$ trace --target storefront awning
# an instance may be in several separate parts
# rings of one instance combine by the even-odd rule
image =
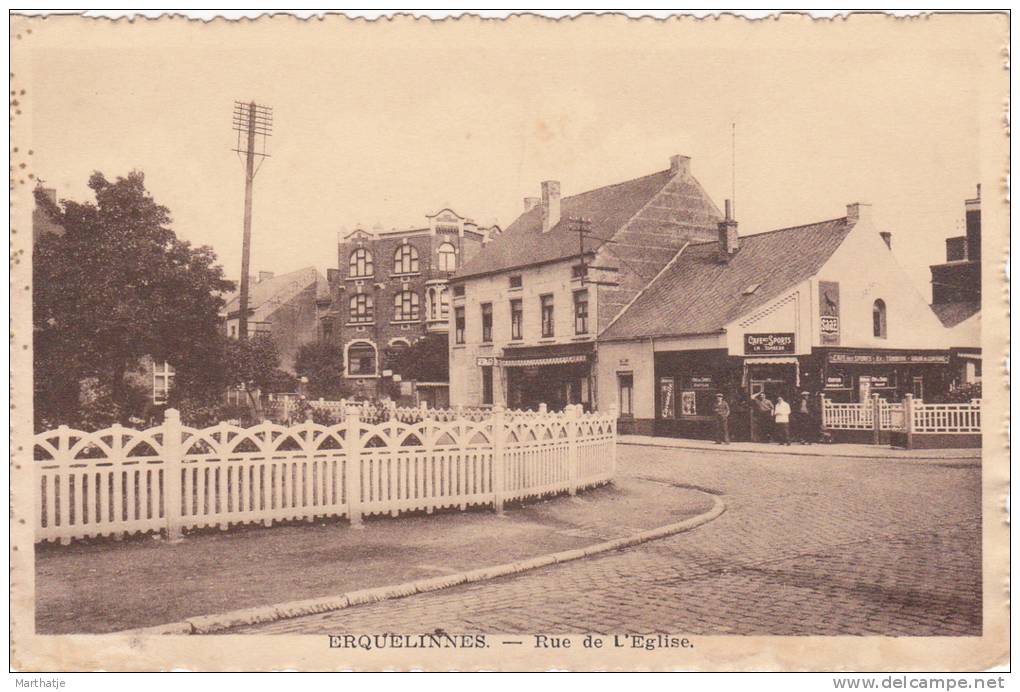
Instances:
[[[498,365],[505,367],[532,367],[578,363],[586,363],[588,359],[587,355],[579,354],[569,355],[529,358],[519,358],[515,359],[507,358],[502,358],[497,360]]]
[[[791,364],[795,365],[799,364],[798,358],[794,356],[784,356],[780,357],[774,356],[768,356],[766,357],[745,357],[745,363],[748,365],[762,364],[767,365],[777,364],[775,365]]]

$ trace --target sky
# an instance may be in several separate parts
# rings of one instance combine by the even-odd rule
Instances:
[[[944,260],[944,238],[962,233],[963,203],[983,181],[987,192],[1001,189],[999,180],[981,180],[980,84],[978,46],[958,32],[934,31],[924,20],[903,20],[894,39],[863,22],[772,22],[603,23],[526,21],[518,23],[301,22],[283,19],[273,23],[205,24],[177,21],[160,29],[153,23],[41,24],[21,47],[29,58],[32,170],[63,198],[87,199],[86,181],[94,169],[111,178],[141,169],[156,200],[170,209],[178,236],[215,248],[229,278],[239,276],[244,182],[230,121],[234,100],[253,100],[274,108],[274,133],[254,190],[252,269],[279,273],[306,267],[335,268],[337,233],[360,224],[403,228],[425,224],[425,215],[447,206],[481,223],[508,226],[521,211],[524,196],[538,196],[540,180],[559,179],[565,196],[665,169],[672,153],[691,155],[693,172],[719,206],[733,192],[741,235],[839,217],[851,201],[871,202],[878,226],[893,233],[893,252],[919,291],[930,297],[928,265]]]

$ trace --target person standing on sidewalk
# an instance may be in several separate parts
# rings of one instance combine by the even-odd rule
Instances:
[[[715,416],[716,430],[716,444],[730,444],[728,425],[728,419],[730,415],[730,408],[722,393],[717,393],[713,411]]]
[[[761,392],[755,397],[753,409],[755,417],[756,429],[757,435],[754,441],[763,442],[771,442],[773,425],[774,409],[772,402],[765,396],[764,392]]]
[[[790,445],[790,437],[789,430],[791,411],[790,405],[779,395],[774,407],[775,427],[776,434],[779,443],[788,446]]]
[[[802,391],[796,410],[793,414],[793,425],[795,438],[803,445],[810,444],[812,440],[812,431],[810,401],[810,393],[806,391]]]

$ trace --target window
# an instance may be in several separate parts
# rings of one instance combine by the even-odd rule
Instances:
[[[878,338],[887,338],[887,325],[886,306],[883,300],[879,299],[874,302],[873,309],[873,335]]]
[[[348,361],[348,374],[354,376],[371,376],[376,374],[376,356],[375,349],[370,343],[356,343],[349,346],[347,359]]]
[[[510,301],[511,321],[511,340],[521,340],[523,337],[523,314],[522,301],[518,299]]]
[[[332,318],[325,318],[321,320],[322,336],[322,341],[328,341],[332,339],[333,333],[334,323]]]
[[[174,375],[174,369],[165,361],[162,366],[158,366],[153,362],[153,404],[165,404],[171,387]]]
[[[482,386],[482,405],[493,405],[493,366],[481,366]]]
[[[349,277],[368,277],[374,275],[374,269],[372,255],[366,248],[358,248],[350,255],[349,270]]]
[[[439,289],[440,315],[441,319],[448,320],[449,312],[449,298],[448,293],[444,286]]]
[[[238,338],[238,325],[235,323],[230,325],[229,332],[229,336],[232,338]]]
[[[374,317],[373,302],[372,297],[366,294],[356,294],[349,299],[349,321],[352,323],[368,323],[372,322]]]
[[[409,347],[408,342],[401,339],[391,343],[385,352],[385,367],[391,370],[398,371],[401,356]]]
[[[453,287],[453,293],[454,297],[464,297],[465,293],[465,286],[462,284],[458,284]]]
[[[587,266],[582,264],[572,266],[571,273],[572,278],[576,279],[585,277],[587,274]]]
[[[438,247],[438,269],[441,271],[455,271],[457,262],[456,257],[456,249],[452,243],[444,242]]]
[[[518,289],[522,287],[522,279],[521,275],[513,275],[509,277],[509,287],[512,289]]]
[[[540,297],[541,303],[541,331],[542,337],[550,337],[554,336],[554,303],[552,295],[544,295]]]
[[[588,293],[585,289],[584,291],[578,291],[574,293],[574,307],[575,329],[575,334],[586,334],[588,331]]]
[[[394,256],[394,273],[414,273],[419,271],[419,257],[417,249],[413,246],[409,244],[402,244],[396,250]]]
[[[465,344],[465,310],[462,306],[455,309],[455,344]]]
[[[409,290],[404,290],[394,296],[394,321],[414,321],[420,319],[420,312],[419,297],[417,293]]]
[[[481,312],[482,316],[481,320],[482,330],[482,342],[492,342],[492,331],[493,311],[491,303],[486,303],[481,305]]]
[[[628,373],[624,374],[622,373],[618,375],[619,403],[620,408],[619,413],[622,416],[633,416],[633,373]]]

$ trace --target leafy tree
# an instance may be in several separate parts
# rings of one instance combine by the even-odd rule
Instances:
[[[225,279],[211,247],[193,247],[173,234],[169,210],[155,202],[144,186],[144,174],[136,171],[111,183],[98,171],[88,181],[96,202],[63,201],[58,207],[37,190],[36,201],[65,231],[64,236],[44,235],[36,245],[33,262],[34,367],[37,420],[72,422],[77,419],[80,381],[94,377],[99,387],[108,391],[113,414],[123,422],[131,415],[132,395],[125,376],[145,354],[172,363],[180,374],[198,370],[219,334],[220,296],[234,285]]]
[[[343,378],[344,370],[342,349],[340,345],[324,341],[317,341],[301,346],[296,356],[295,369],[299,376],[308,377],[308,394],[313,398],[344,398],[348,393],[348,388]]]
[[[449,364],[448,339],[446,335],[438,334],[428,334],[398,354],[393,364],[393,370],[406,380],[444,382],[449,380]]]

